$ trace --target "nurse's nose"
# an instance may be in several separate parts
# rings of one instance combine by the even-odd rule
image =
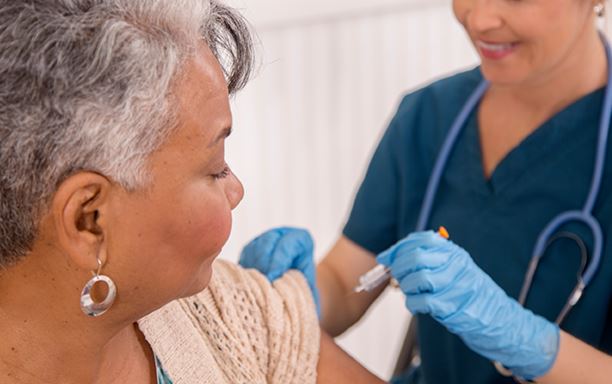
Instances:
[[[483,0],[475,0],[470,1],[471,5],[468,9],[466,18],[467,24],[471,32],[482,33],[499,28],[504,24],[502,12],[497,1]]]
[[[242,184],[236,175],[232,172],[230,172],[225,188],[225,192],[231,208],[232,209],[236,208],[242,199],[244,195],[244,188]]]

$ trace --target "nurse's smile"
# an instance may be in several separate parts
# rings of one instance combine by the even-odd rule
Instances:
[[[477,47],[480,54],[483,59],[496,60],[501,60],[511,55],[518,49],[519,43],[515,42],[509,43],[501,43],[489,42],[481,40],[477,40],[475,44]]]

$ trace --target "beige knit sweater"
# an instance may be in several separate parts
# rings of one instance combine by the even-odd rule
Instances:
[[[198,295],[173,302],[139,321],[139,326],[174,384],[241,384],[273,383],[286,384],[307,384],[316,382],[316,367],[318,359],[320,331],[310,290],[303,276],[295,271],[290,271],[271,285],[263,275],[253,270],[246,270],[228,262],[216,261],[210,286]]]

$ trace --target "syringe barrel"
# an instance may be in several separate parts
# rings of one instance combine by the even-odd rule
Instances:
[[[382,265],[378,265],[359,277],[359,285],[355,290],[362,291],[370,291],[377,287],[386,281],[390,276],[390,272],[386,266]]]

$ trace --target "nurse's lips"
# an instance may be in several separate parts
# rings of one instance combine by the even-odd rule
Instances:
[[[519,44],[515,42],[511,43],[501,43],[487,42],[480,40],[476,40],[476,44],[482,56],[488,59],[495,60],[500,60],[512,54],[516,49]]]

